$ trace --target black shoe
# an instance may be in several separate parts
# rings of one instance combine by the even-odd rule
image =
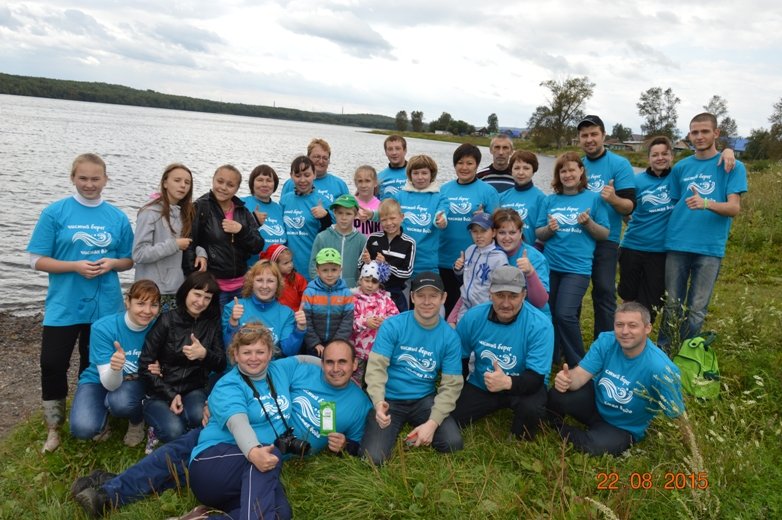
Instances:
[[[118,475],[102,470],[95,470],[87,476],[77,478],[72,484],[70,492],[72,498],[74,498],[85,489],[90,488],[99,488],[106,482],[117,476]]]
[[[112,510],[112,505],[106,493],[103,489],[97,489],[88,487],[75,496],[75,500],[90,518],[102,518]]]

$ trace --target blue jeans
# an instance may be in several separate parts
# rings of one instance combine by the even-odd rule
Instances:
[[[164,444],[119,475],[103,484],[102,488],[116,507],[129,504],[154,494],[160,494],[169,489],[186,487],[188,481],[186,472],[191,453],[197,444],[201,428],[195,428],[169,443]]]
[[[374,407],[368,413],[365,425],[365,431],[362,441],[360,451],[376,465],[381,465],[389,458],[399,435],[406,422],[415,427],[419,426],[429,419],[434,401],[434,393],[419,399],[407,400],[388,400],[391,423],[387,428],[380,428],[375,419],[375,411]],[[435,431],[431,447],[440,452],[455,452],[463,449],[463,442],[459,428],[453,418],[448,416]]]
[[[273,453],[280,459],[273,470],[261,472],[251,464],[235,444],[221,443],[203,450],[193,460],[190,465],[190,486],[197,499],[204,504],[224,511],[227,515],[220,517],[212,516],[208,518],[244,519],[255,518],[284,520],[291,518],[292,514],[284,489],[279,477],[282,465],[282,456],[278,449],[274,448]]]
[[[232,301],[235,296],[241,298],[241,288],[231,291],[221,291],[219,295],[219,302],[221,314],[225,306]]]
[[[593,287],[591,293],[593,302],[594,318],[594,335],[595,339],[601,332],[614,331],[614,316],[616,309],[616,274],[618,258],[618,243],[606,240],[596,242],[593,259],[591,278]]]
[[[549,301],[555,333],[555,342],[553,363],[559,363],[561,355],[565,357],[565,361],[572,367],[576,366],[584,355],[583,339],[581,333],[579,315],[580,306],[589,284],[589,276],[581,274],[567,273],[550,271],[550,292]]]
[[[144,386],[140,380],[123,381],[119,388],[110,392],[101,383],[82,383],[77,386],[70,413],[70,427],[71,433],[75,438],[87,440],[91,439],[104,430],[107,422],[108,414],[121,418],[127,418],[131,424],[138,424],[143,420],[142,407],[142,401],[144,397]]]
[[[161,399],[153,398],[146,399],[143,404],[143,412],[146,422],[155,429],[155,433],[162,442],[170,442],[179,437],[187,431],[201,426],[203,415],[203,407],[207,397],[206,390],[197,389],[182,396],[183,410],[181,414],[177,415],[170,410],[170,402]]]
[[[667,293],[663,316],[657,345],[668,351],[672,344],[677,345],[683,340],[697,336],[700,332],[707,312],[707,308],[719,273],[722,259],[718,257],[683,252],[669,251],[666,258],[665,275],[665,285]],[[675,337],[678,329],[678,338]]]

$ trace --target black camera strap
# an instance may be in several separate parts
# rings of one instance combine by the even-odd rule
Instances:
[[[271,427],[275,434],[275,438],[280,438],[267,411],[261,399],[258,391],[249,377],[240,371],[239,373],[244,381],[250,388],[253,394],[253,396],[258,402]],[[287,423],[277,400],[277,394],[270,374],[267,370],[266,378],[271,394],[279,415],[284,426],[286,433],[291,430]]]

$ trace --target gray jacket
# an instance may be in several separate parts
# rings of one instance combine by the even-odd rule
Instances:
[[[137,218],[132,257],[135,264],[135,280],[149,279],[155,282],[159,287],[161,294],[174,295],[184,280],[184,276],[182,268],[182,252],[177,246],[176,240],[181,232],[180,207],[175,205],[170,205],[170,219],[174,234],[162,217],[160,204],[154,204],[140,208]],[[198,256],[206,256],[205,250],[197,251]]]

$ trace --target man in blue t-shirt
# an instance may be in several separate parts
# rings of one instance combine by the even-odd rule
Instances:
[[[310,456],[327,448],[334,453],[345,452],[356,455],[363,432],[365,419],[372,405],[364,392],[350,379],[356,367],[355,349],[350,342],[335,339],[326,346],[323,354],[322,369],[310,362],[318,362],[314,357],[299,356],[300,363],[294,371],[290,386],[292,406],[292,426],[297,437],[311,443]],[[113,509],[140,500],[153,493],[157,494],[188,482],[186,470],[192,452],[198,441],[201,427],[188,432],[174,441],[163,445],[118,476],[101,470],[93,471],[90,475],[76,479],[71,488],[71,495],[91,517],[99,518]],[[334,419],[333,428],[321,427],[321,405],[324,401],[333,404]]]
[[[684,412],[679,370],[664,353],[648,339],[652,328],[649,311],[641,303],[629,302],[620,305],[615,314],[614,331],[601,334],[578,365],[571,370],[566,363],[556,376],[554,386],[549,392],[548,406],[552,419],[562,438],[567,439],[577,450],[598,456],[604,454],[620,455],[634,443],[642,440],[651,421],[660,410],[673,419]],[[568,414],[586,426],[586,430],[562,423]]]
[[[378,185],[378,198],[381,200],[392,197],[401,191],[407,181],[406,170],[407,163],[406,159],[407,145],[405,138],[399,135],[394,134],[387,137],[384,142],[384,151],[388,160],[388,167],[377,173]]]
[[[490,301],[472,308],[459,321],[456,329],[461,339],[463,364],[473,357],[473,363],[462,392],[451,415],[461,427],[503,408],[510,408],[513,412],[511,431],[517,438],[533,439],[545,412],[547,396],[545,381],[550,371],[554,345],[554,333],[551,320],[532,305],[525,305],[526,281],[521,269],[510,266],[501,266],[490,273]]]
[[[407,422],[414,427],[405,440],[411,446],[430,445],[439,452],[454,452],[462,449],[463,443],[459,428],[450,415],[463,386],[461,362],[461,347],[459,336],[439,315],[447,297],[441,277],[435,273],[425,272],[416,276],[411,283],[411,299],[415,309],[384,320],[379,330],[368,360],[365,377],[368,393],[374,406],[366,418],[365,432],[360,451],[376,465],[384,463],[390,456],[399,434]],[[440,375],[439,388],[434,384]]]
[[[695,154],[677,163],[671,171],[671,198],[677,201],[671,213],[665,239],[666,258],[665,275],[666,302],[658,342],[661,348],[670,349],[679,342],[699,334],[707,312],[708,305],[719,271],[732,221],[741,210],[741,195],[747,191],[746,168],[738,160],[730,173],[726,172],[716,145],[719,134],[716,117],[708,113],[700,113],[690,121],[689,138],[695,149]]]
[[[616,274],[619,242],[622,226],[622,217],[631,213],[635,206],[635,192],[634,171],[628,160],[606,149],[604,143],[606,135],[603,121],[597,115],[586,115],[577,126],[579,144],[585,155],[583,161],[588,179],[588,189],[599,194],[606,205],[610,224],[608,239],[597,242],[594,250],[591,273],[593,306],[594,312],[594,338],[602,332],[612,330],[613,315],[616,308]]]

